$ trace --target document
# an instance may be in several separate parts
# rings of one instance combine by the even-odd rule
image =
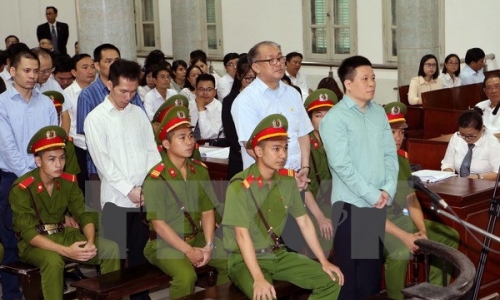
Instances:
[[[227,159],[229,155],[229,147],[222,148],[220,147],[204,146],[200,146],[199,149],[200,153],[202,157],[214,158]]]
[[[420,170],[412,173],[412,175],[419,177],[423,182],[435,182],[444,180],[451,177],[457,176],[458,175],[453,172],[446,171],[430,170]]]

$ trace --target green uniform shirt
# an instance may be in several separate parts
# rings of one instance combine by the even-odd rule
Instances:
[[[251,190],[256,201],[261,210],[264,217],[269,225],[277,236],[281,236],[282,231],[286,221],[287,214],[289,213],[294,217],[299,217],[306,213],[294,176],[281,175],[276,171],[271,186],[264,182],[256,164],[252,164],[250,167],[235,175],[232,180],[227,190],[224,214],[222,224],[225,226],[223,240],[225,249],[231,252],[240,252],[236,242],[236,238],[234,232],[234,227],[242,227],[248,229],[255,249],[263,249],[275,244],[272,239],[258,214],[250,193]]]
[[[28,243],[38,234],[35,227],[40,224],[35,214],[30,195],[31,191],[38,212],[42,222],[49,224],[59,223],[64,222],[65,214],[68,211],[73,216],[80,226],[80,228],[84,228],[88,223],[95,223],[95,216],[92,212],[87,212],[84,205],[85,202],[83,194],[76,181],[76,176],[64,173],[60,177],[55,179],[52,195],[48,194],[45,187],[40,178],[38,167],[17,179],[14,183],[9,195],[9,200],[13,213],[13,227],[15,232],[21,235],[22,240]]]
[[[171,186],[177,197],[182,203],[201,232],[200,220],[202,212],[211,210],[218,201],[212,186],[207,169],[199,162],[188,160],[186,181],[185,182],[180,172],[173,164],[167,155],[162,155],[162,162],[155,166],[145,179],[143,186],[143,191],[147,213],[146,218],[149,220],[163,220],[181,237],[187,236],[193,233],[193,229],[190,223],[181,210],[177,202],[166,185],[164,179]]]
[[[80,167],[79,167],[76,155],[75,148],[74,144],[72,140],[68,140],[67,142],[66,140],[65,155],[66,159],[65,160],[65,169],[64,167],[65,172],[69,173],[70,174],[79,174],[81,171]]]
[[[329,168],[325,150],[323,146],[317,139],[312,131],[309,136],[311,147],[310,146],[311,151],[309,164],[310,168],[309,176],[310,182],[307,189],[309,191],[313,194],[318,204],[323,204],[325,197],[330,200],[331,194],[331,183],[332,177]],[[321,180],[321,189],[318,181],[315,173],[318,173],[319,177]],[[313,156],[315,164],[314,165],[313,160]]]
[[[398,178],[398,182],[397,186],[396,193],[392,207],[387,210],[387,219],[392,220],[401,215],[402,209],[406,208],[406,199],[408,195],[413,193],[416,191],[408,185],[408,180],[411,176],[411,169],[409,161],[406,157],[401,154],[407,154],[398,150],[398,159],[399,167]]]

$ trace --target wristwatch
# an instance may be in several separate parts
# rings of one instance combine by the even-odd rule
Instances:
[[[214,243],[212,242],[208,242],[204,245],[207,246],[208,246],[212,249],[216,248],[215,247]]]
[[[480,180],[484,179],[483,175],[481,174],[476,174],[478,175],[478,179],[482,179]]]

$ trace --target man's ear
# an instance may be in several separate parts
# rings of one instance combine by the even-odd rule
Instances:
[[[35,156],[35,162],[37,166],[37,167],[41,167],[42,161],[41,162],[41,157],[39,156]]]
[[[259,146],[254,147],[254,149],[253,149],[255,153],[256,157],[257,157],[261,158],[263,155],[263,150],[262,146],[258,145]]]
[[[169,149],[170,147],[170,143],[167,139],[163,139],[165,140],[162,140],[162,145],[165,149]]]
[[[260,72],[260,68],[258,64],[257,63],[253,63],[251,67],[252,69],[256,74],[257,76]]]
[[[345,92],[350,91],[351,87],[352,81],[348,79],[347,78],[344,82],[345,88]]]
[[[106,87],[109,88],[107,89],[111,91],[113,87],[113,83],[109,80],[106,82]]]

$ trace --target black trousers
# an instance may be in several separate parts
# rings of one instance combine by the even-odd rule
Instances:
[[[101,221],[105,238],[115,241],[119,245],[120,257],[123,261],[128,258],[128,266],[131,267],[143,264],[148,263],[143,253],[144,248],[149,238],[149,228],[141,222],[143,217],[140,213],[138,208],[124,208],[109,202],[104,205],[102,212]],[[150,291],[147,291],[132,295],[129,298],[134,300],[143,299],[150,299],[148,295]]]
[[[87,151],[76,146],[75,147],[75,153],[77,158],[77,162],[79,166],[81,171],[77,176],[78,184],[84,195],[85,195],[85,185],[87,180],[89,179],[87,169],[87,160],[86,162]]]
[[[337,265],[343,273],[344,277],[344,283],[339,296],[338,300],[360,300],[379,293],[381,288],[383,260],[383,244],[385,233],[386,208],[381,209],[373,208],[360,208],[345,202],[335,202],[332,207],[332,222],[334,230],[333,247],[333,263]]]

